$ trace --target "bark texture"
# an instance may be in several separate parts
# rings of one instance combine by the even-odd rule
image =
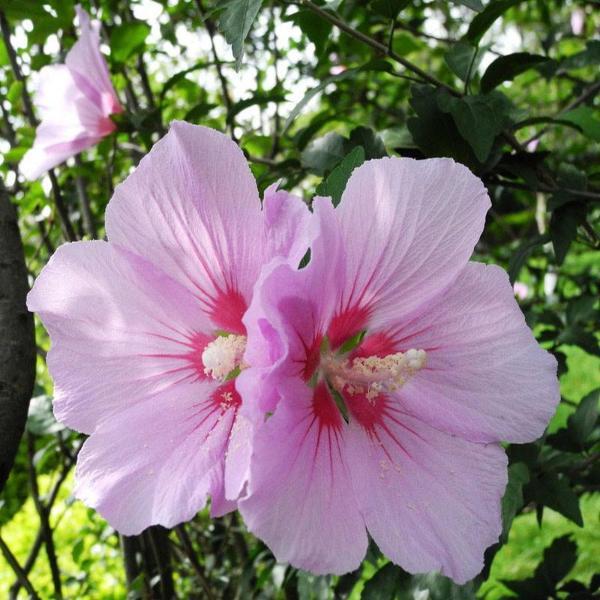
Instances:
[[[0,181],[0,491],[2,490],[10,472],[24,430],[30,398],[32,394],[35,377],[36,349],[33,316],[26,308],[26,297],[28,290],[27,274],[15,207],[11,203],[2,181]]]

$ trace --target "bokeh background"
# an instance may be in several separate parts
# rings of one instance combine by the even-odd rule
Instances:
[[[42,66],[61,61],[76,39],[73,0],[0,0],[0,173],[2,191],[16,208],[30,283],[57,247],[70,237],[85,239],[104,237],[104,211],[115,185],[124,179],[175,118],[210,126],[230,134],[245,151],[261,190],[278,179],[308,200],[317,192],[339,196],[352,169],[366,159],[389,155],[422,157],[450,156],[470,167],[487,185],[493,205],[474,259],[501,265],[509,271],[518,301],[537,338],[559,361],[562,401],[544,437],[533,444],[508,446],[510,482],[503,502],[504,533],[499,543],[487,552],[485,572],[463,587],[435,574],[412,577],[387,562],[373,544],[360,570],[343,577],[316,577],[277,563],[266,547],[248,533],[235,513],[211,522],[206,511],[172,532],[155,527],[134,538],[121,538],[102,518],[72,498],[73,465],[83,437],[62,427],[51,415],[52,387],[44,359],[50,343],[42,325],[36,323],[37,375],[24,436],[0,503],[0,598],[83,598],[167,598],[403,599],[600,598],[600,347],[598,342],[600,251],[600,2],[565,0],[362,1],[195,0],[82,0],[83,7],[102,22],[103,47],[115,86],[126,109],[116,134],[35,182],[25,182],[17,165],[33,141],[36,115],[30,101]],[[16,574],[15,561],[32,589],[27,592]]]

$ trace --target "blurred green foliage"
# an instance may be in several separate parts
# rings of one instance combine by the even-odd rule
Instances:
[[[172,579],[177,597],[324,599],[488,598],[600,598],[600,429],[597,421],[600,380],[599,316],[600,80],[599,6],[597,1],[571,0],[360,1],[174,0],[96,0],[81,4],[104,23],[102,33],[113,80],[126,108],[117,134],[56,170],[58,189],[77,238],[103,237],[103,212],[115,187],[176,118],[228,131],[242,146],[262,189],[277,180],[308,198],[319,192],[339,200],[351,170],[366,159],[395,154],[418,157],[451,156],[469,166],[487,185],[493,205],[474,259],[502,265],[522,287],[521,307],[537,338],[560,362],[562,401],[542,441],[508,448],[511,479],[504,502],[505,534],[499,544],[487,552],[484,573],[462,588],[436,575],[410,577],[371,548],[361,570],[343,577],[315,577],[276,563],[266,547],[247,533],[234,515],[210,522],[206,510],[180,531],[151,531],[126,544],[100,517],[71,499],[72,467],[82,437],[57,425],[50,411],[52,388],[44,360],[49,342],[38,323],[38,380],[26,436],[0,503],[0,534],[22,566],[33,555],[28,577],[41,598],[59,597],[46,541],[39,541],[40,515],[33,500],[31,472],[38,482],[38,495],[47,509],[64,598],[166,597],[163,579]],[[33,142],[34,131],[26,104],[42,66],[60,61],[75,39],[73,0],[0,0],[11,35],[0,42],[0,175],[17,205],[28,267],[33,278],[63,239],[64,224],[48,179],[28,184],[18,175],[18,162]],[[0,555],[0,597],[14,595],[15,575]],[[148,546],[166,548],[166,558],[152,562]],[[133,561],[126,575],[122,546]]]

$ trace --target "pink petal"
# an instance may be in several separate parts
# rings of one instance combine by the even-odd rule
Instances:
[[[225,448],[235,415],[235,409],[223,409],[211,399],[202,401],[211,385],[186,384],[152,396],[121,411],[119,417],[102,421],[86,442],[78,458],[75,495],[88,505],[94,508],[119,532],[126,535],[137,534],[150,525],[156,524],[171,527],[190,519],[205,505],[208,495],[213,494],[216,501],[213,512],[221,514],[234,506],[224,503],[222,496],[222,473]]]
[[[367,546],[366,531],[353,496],[348,473],[349,467],[342,454],[341,419],[324,383],[317,387],[315,394],[300,380],[296,385],[286,387],[286,398],[256,434],[253,446],[253,457],[248,487],[248,495],[239,502],[240,511],[249,530],[265,541],[280,562],[289,562],[295,566],[318,574],[331,573],[341,574],[356,569],[364,556]]]
[[[506,273],[501,268],[470,262],[454,283],[430,308],[407,323],[397,317],[387,330],[399,349],[418,348],[427,351],[427,367],[419,372],[397,394],[405,409],[433,426],[473,441],[487,442],[491,441],[530,442],[542,434],[560,399],[555,358],[537,344],[516,302]]]
[[[474,444],[440,432],[397,410],[397,406],[391,405],[374,420],[364,416],[366,427],[356,420],[352,421],[345,436],[345,457],[350,470],[354,492],[369,533],[385,555],[411,573],[440,571],[458,583],[464,583],[482,570],[484,550],[496,541],[501,531],[501,500],[507,480],[506,457],[500,446]]]
[[[88,14],[81,6],[77,4],[76,11],[79,20],[80,32],[80,37],[67,54],[65,62],[77,82],[78,86],[88,99],[101,109],[105,116],[123,111],[111,82],[106,60],[100,51],[100,24],[97,20],[91,22]]]
[[[21,173],[29,180],[37,178],[44,172],[83,150],[96,144],[103,137],[114,130],[114,125],[80,90],[67,67],[62,64],[42,68],[40,74],[39,83],[34,102],[42,118],[42,123],[37,127],[34,145],[24,156],[19,166]]]
[[[157,392],[173,389],[183,381],[192,388],[198,386],[196,397],[199,401],[203,397],[202,370],[197,363],[207,339],[201,333],[210,331],[211,326],[192,295],[182,286],[142,259],[104,242],[99,241],[68,244],[60,247],[41,273],[28,297],[28,307],[39,314],[51,336],[52,347],[48,355],[48,364],[55,383],[55,412],[58,419],[76,430],[89,433],[103,420],[113,417],[128,407]]]
[[[366,162],[353,172],[336,212],[342,228],[343,243],[347,259],[345,287],[339,293],[339,314],[360,307],[373,311],[371,326],[375,326],[383,319],[409,314],[429,301],[449,284],[466,264],[483,229],[485,217],[490,202],[482,182],[465,167],[449,159],[416,160],[405,158],[385,158]]]
[[[146,257],[190,289],[198,298],[217,325],[235,332],[243,332],[241,318],[248,304],[262,265],[271,258],[274,252],[289,251],[296,256],[304,253],[311,240],[291,243],[298,232],[307,232],[308,209],[299,199],[289,196],[284,204],[282,196],[270,192],[266,200],[266,216],[262,213],[256,184],[239,147],[226,136],[213,130],[180,122],[174,122],[169,132],[140,163],[135,172],[117,188],[106,212],[106,227],[109,240]],[[275,244],[268,240],[274,237],[280,242]]]

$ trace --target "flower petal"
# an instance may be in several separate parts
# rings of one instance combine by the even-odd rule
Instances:
[[[81,92],[68,68],[64,65],[54,65],[42,68],[34,102],[42,118],[42,123],[37,127],[34,145],[25,155],[19,165],[20,172],[29,180],[35,179],[49,169],[59,164],[68,158],[95,144],[104,136],[114,130],[114,123],[102,115],[100,109]]]
[[[90,21],[89,14],[78,4],[75,9],[79,20],[80,35],[78,40],[67,54],[65,62],[77,82],[79,89],[106,115],[123,111],[111,82],[106,60],[100,51],[100,23],[96,21]]]
[[[288,384],[285,388],[286,398],[279,405],[274,414],[257,431],[254,439],[252,461],[247,496],[240,500],[239,509],[250,531],[265,541],[280,562],[288,562],[297,567],[319,574],[331,573],[340,574],[357,569],[367,549],[366,531],[352,494],[347,465],[342,454],[341,419],[336,406],[323,382],[314,391],[297,379],[295,386]]]
[[[28,307],[39,314],[51,336],[52,347],[48,355],[48,364],[55,383],[55,413],[58,419],[75,430],[91,433],[100,421],[160,390],[173,388],[181,380],[197,386],[203,372],[197,360],[207,339],[202,333],[210,330],[210,323],[188,290],[139,257],[101,241],[67,244],[60,247],[41,273],[28,297]],[[197,399],[201,399],[204,387],[197,390]]]
[[[267,200],[267,215],[262,214],[255,181],[239,147],[226,136],[210,129],[176,121],[166,136],[158,142],[124,183],[117,187],[106,213],[106,229],[109,240],[146,257],[190,289],[199,299],[218,326],[237,333],[244,333],[241,318],[251,298],[252,289],[262,267],[274,251],[292,251],[299,255],[301,249],[288,241],[299,231],[304,231],[309,214],[307,207],[297,198],[288,197],[284,204],[281,195],[269,193]],[[304,218],[296,221],[298,211],[299,204],[304,212]],[[304,244],[304,253],[309,245],[307,240]]]
[[[537,344],[516,302],[507,274],[501,268],[470,262],[454,283],[427,311],[406,323],[396,319],[396,325],[389,324],[388,334],[399,349],[418,348],[427,351],[427,367],[419,372],[397,394],[405,409],[438,429],[457,434],[472,441],[486,442],[493,441],[530,442],[542,434],[560,399],[556,359]]]
[[[214,513],[220,514],[234,507],[223,503],[222,480],[223,459],[226,445],[235,415],[235,409],[222,407],[215,396],[204,400],[212,386],[205,383],[200,385],[185,384],[150,397],[121,411],[119,417],[103,421],[85,443],[78,457],[75,495],[89,506],[94,507],[116,530],[125,535],[133,535],[154,524],[172,527],[193,517],[205,504],[209,493],[215,497]]]
[[[366,162],[354,171],[348,183],[336,212],[342,227],[343,243],[347,255],[346,284],[340,295],[339,313],[360,308],[373,310],[371,325],[376,326],[379,319],[394,315],[407,315],[424,305],[447,286],[466,264],[483,229],[485,217],[490,202],[482,182],[465,167],[449,159],[414,160],[407,158],[384,158]]]
[[[369,532],[383,553],[410,573],[439,571],[462,584],[475,576],[483,567],[483,551],[496,541],[501,531],[501,500],[507,480],[506,457],[500,446],[474,444],[438,431],[399,411],[395,405],[390,404],[376,415],[359,415],[359,419],[352,420],[345,438],[345,457],[351,468],[353,489]]]

